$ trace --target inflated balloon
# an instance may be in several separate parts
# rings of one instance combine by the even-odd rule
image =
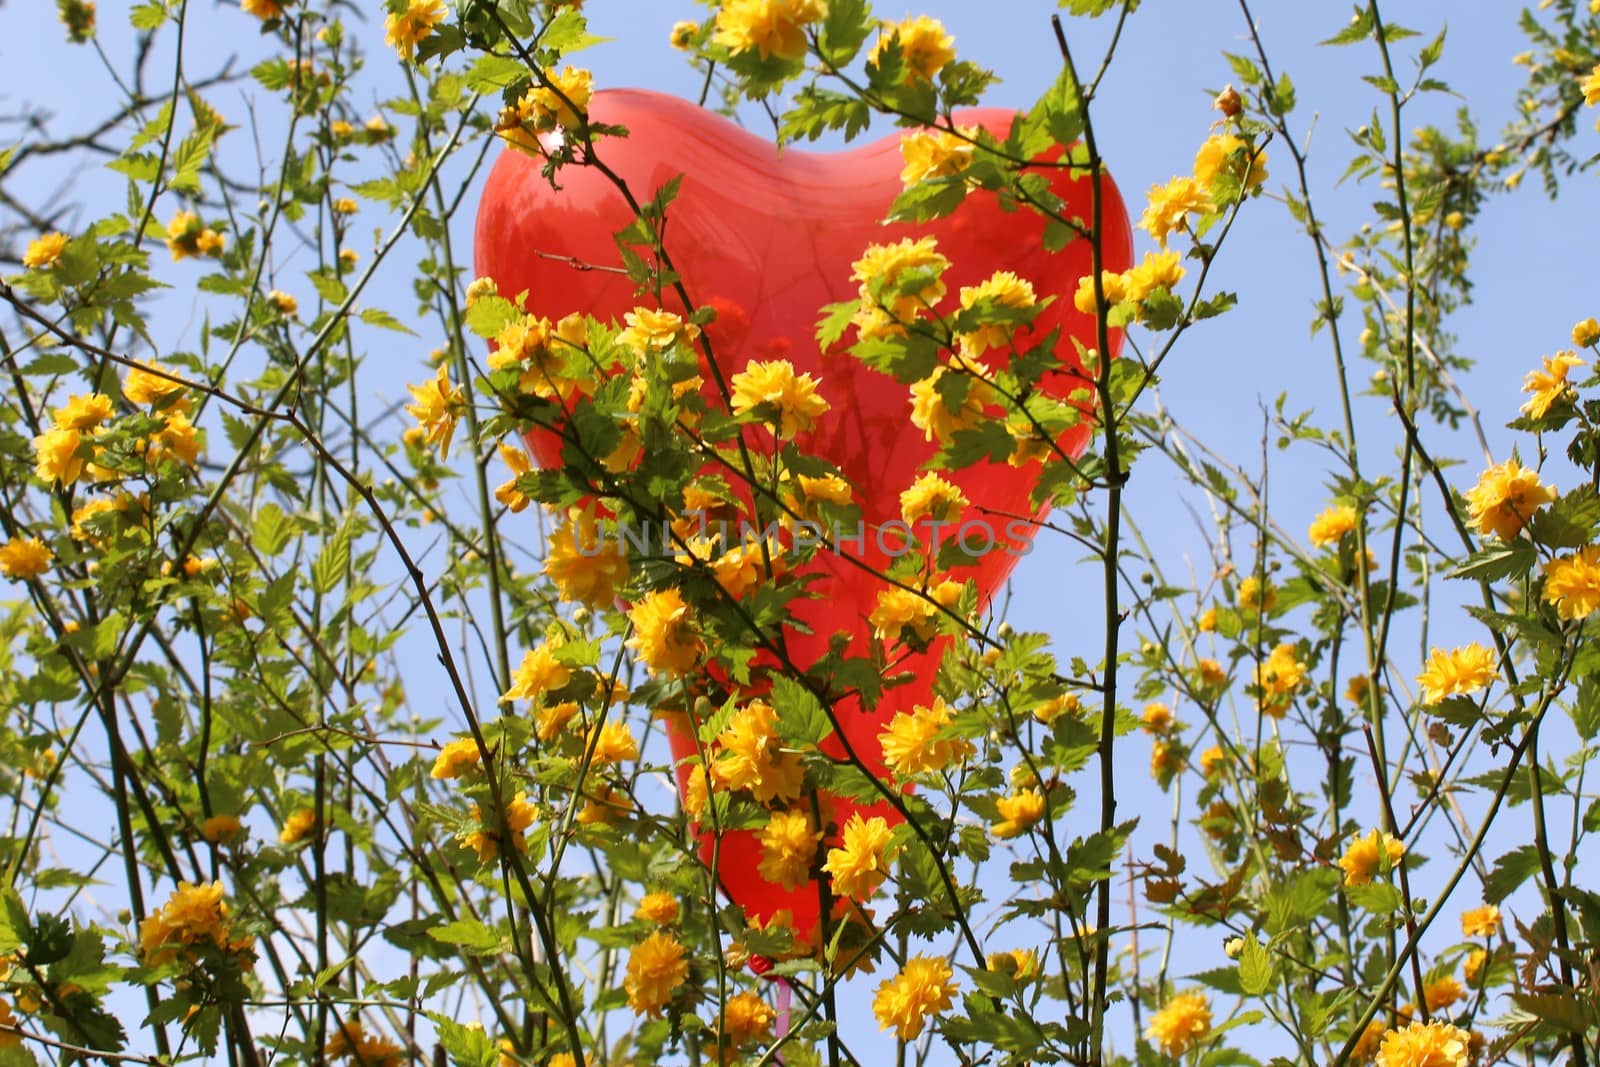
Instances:
[[[690,103],[640,90],[596,93],[590,105],[590,121],[628,128],[627,138],[600,141],[599,155],[641,203],[680,174],[681,186],[667,210],[664,245],[693,304],[719,310],[707,332],[721,375],[729,379],[753,360],[783,358],[817,379],[830,410],[796,440],[804,450],[839,467],[864,511],[864,537],[847,530],[838,552],[819,553],[811,564],[817,598],[796,602],[795,615],[805,626],[785,634],[788,655],[802,670],[820,660],[833,634],[847,634],[852,655],[865,655],[874,631],[869,619],[887,582],[877,576],[901,546],[883,531],[901,520],[901,496],[939,447],[912,423],[908,386],[863,364],[845,349],[853,334],[827,352],[814,341],[820,308],[858,295],[851,267],[869,245],[931,235],[951,264],[944,277],[951,307],[959,290],[1007,270],[1058,299],[1015,339],[1019,350],[1059,326],[1062,370],[1046,374],[1039,387],[1060,397],[1081,386],[1073,341],[1095,348],[1095,319],[1074,309],[1071,295],[1091,267],[1091,246],[1080,239],[1056,254],[1045,250],[1043,217],[1030,210],[1003,211],[993,193],[974,191],[950,217],[923,224],[884,226],[881,221],[902,187],[899,135],[838,154],[813,154],[775,146]],[[618,321],[639,302],[621,264],[614,236],[636,217],[611,178],[592,167],[563,167],[554,189],[536,159],[509,149],[499,158],[487,181],[476,224],[476,267],[506,295],[527,291],[527,310],[553,319],[574,311]],[[975,582],[983,603],[1000,587],[1031,540],[1038,461],[985,463],[947,474],[971,503],[949,530],[976,554],[991,540],[1003,547],[949,573]],[[947,642],[938,638],[922,652],[901,650],[892,670],[912,673],[912,682],[887,689],[874,710],[843,702],[832,709],[845,737],[825,741],[824,749],[842,758],[845,744],[878,777],[888,779],[878,735],[896,712],[931,703],[934,676]],[[717,856],[722,886],[753,920],[765,922],[787,909],[802,939],[814,930],[820,905],[815,884],[788,892],[760,877],[761,845],[755,833],[724,833]],[[1101,181],[1101,267],[1125,271],[1131,258],[1131,234],[1123,201],[1108,177]],[[1059,168],[1045,168],[1069,218],[1090,219],[1092,184]],[[824,820],[836,831],[858,809],[893,819],[892,808],[823,797]],[[985,108],[958,113],[956,121],[1006,137],[1015,113]],[[695,741],[679,724],[669,730],[682,791]],[[528,441],[544,465],[560,463],[557,439],[536,433]],[[1070,455],[1082,454],[1089,430],[1079,426],[1057,442]],[[993,370],[1011,350],[1004,345],[982,357]]]

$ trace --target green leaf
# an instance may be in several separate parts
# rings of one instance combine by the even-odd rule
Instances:
[[[1540,853],[1537,845],[1527,844],[1511,850],[1498,858],[1484,883],[1484,900],[1491,904],[1500,904],[1540,868]]]
[[[200,189],[199,179],[200,171],[210,156],[215,136],[215,127],[207,126],[196,131],[182,141],[175,150],[173,158],[174,174],[170,182],[171,189],[198,193]]]
[[[1450,578],[1491,582],[1524,574],[1537,562],[1537,554],[1533,544],[1520,539],[1509,544],[1499,543],[1475,553],[1446,576]]]
[[[338,587],[349,571],[351,556],[351,527],[346,522],[336,535],[324,544],[312,566],[312,587],[319,594],[326,595]]]
[[[779,677],[774,680],[771,693],[772,704],[777,714],[777,726],[780,736],[786,741],[815,746],[835,731],[824,710],[812,692],[796,680],[785,677]]]
[[[167,19],[168,13],[165,5],[158,0],[147,0],[147,2],[139,5],[131,10],[129,14],[129,23],[134,29],[142,31],[151,31],[161,26]]]
[[[436,941],[446,944],[455,945],[472,952],[486,953],[498,950],[501,943],[501,936],[495,930],[476,920],[465,919],[452,922],[428,931],[428,935]]]
[[[26,908],[15,888],[7,887],[0,896],[0,955],[9,955],[15,952],[28,937],[31,927]]]
[[[1241,991],[1248,996],[1258,996],[1268,991],[1275,984],[1275,964],[1271,952],[1256,938],[1252,936],[1243,939],[1244,943],[1240,959],[1239,976]]]
[[[478,58],[466,74],[467,84],[474,92],[487,94],[516,85],[529,77],[529,69],[521,60],[511,57],[495,55],[483,55]]]
[[[539,39],[539,47],[565,55],[586,49],[611,39],[587,33],[587,21],[580,11],[574,6],[565,8],[547,26]]]
[[[417,335],[387,311],[376,308],[367,308],[359,312],[359,318],[364,323],[410,336]]]

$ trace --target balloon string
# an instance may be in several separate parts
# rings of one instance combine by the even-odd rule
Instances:
[[[781,1043],[787,1035],[790,1022],[790,1016],[792,988],[785,978],[777,977],[778,990],[776,1001],[776,1009],[775,1034],[777,1042]],[[774,1056],[775,1062],[782,1064],[786,1063],[784,1056],[780,1053]]]

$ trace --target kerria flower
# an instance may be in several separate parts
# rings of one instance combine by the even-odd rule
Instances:
[[[1212,1019],[1208,997],[1202,992],[1190,992],[1171,997],[1161,1009],[1152,1017],[1146,1033],[1147,1039],[1159,1046],[1163,1053],[1170,1057],[1180,1057],[1210,1033]]]
[[[954,39],[939,21],[928,16],[916,16],[897,23],[884,23],[877,41],[868,58],[869,63],[880,65],[892,42],[897,42],[906,67],[905,82],[909,83],[919,78],[931,81],[941,69],[955,59]]]
[[[385,45],[394,49],[401,58],[408,61],[412,59],[419,44],[433,34],[435,27],[447,17],[448,11],[442,0],[408,0],[403,10],[388,14],[385,21]]]
[[[54,558],[50,548],[38,537],[15,537],[0,546],[0,575],[15,580],[30,580],[43,574],[49,570]]]
[[[997,802],[997,813],[1000,818],[990,828],[995,838],[1006,839],[1016,837],[1026,832],[1042,818],[1046,810],[1046,802],[1042,793],[1035,789],[1025,789],[1000,798]]]
[[[723,1031],[730,1043],[736,1047],[754,1042],[767,1040],[771,1035],[776,1016],[775,1010],[757,994],[750,992],[742,992],[734,995],[725,1002],[722,1013]]]
[[[1428,1023],[1413,1022],[1404,1028],[1386,1031],[1375,1058],[1377,1067],[1468,1067],[1470,1038],[1466,1032],[1444,1022],[1436,1020]]]
[[[1514,539],[1537,510],[1557,497],[1556,491],[1539,480],[1538,474],[1523,467],[1514,459],[1486,469],[1476,485],[1464,495],[1470,511],[1468,525],[1483,534],[1493,534],[1505,542]]]
[[[571,668],[556,659],[556,652],[565,642],[557,636],[553,636],[527,652],[512,675],[512,685],[501,697],[501,702],[524,700],[540,703],[545,695],[562,689],[572,678]]]
[[[626,967],[624,986],[630,1008],[638,1014],[657,1015],[674,993],[687,980],[689,967],[683,946],[670,934],[657,930],[631,950]]]
[[[430,773],[430,777],[437,780],[452,779],[462,777],[477,770],[480,764],[480,751],[475,738],[468,737],[448,742],[441,750],[435,760]]]
[[[831,877],[835,895],[865,902],[877,889],[889,874],[889,851],[892,833],[886,821],[877,815],[866,819],[858,812],[851,815],[843,830],[840,848],[829,849],[824,869]]]
[[[573,509],[568,520],[551,534],[543,570],[555,584],[560,599],[580,602],[595,610],[614,602],[617,588],[626,583],[630,573],[629,559],[620,538],[605,536],[593,511]]]
[[[1252,151],[1245,141],[1233,134],[1219,134],[1209,137],[1197,152],[1194,168],[1195,179],[1203,189],[1210,191],[1219,175],[1227,173],[1236,178],[1246,192],[1261,186],[1268,175],[1265,169],[1266,153],[1261,150]]]
[[[985,379],[989,373],[983,364],[968,360],[963,366],[953,363],[935,368],[931,375],[910,385],[911,424],[923,431],[925,441],[936,442],[942,447],[948,445],[960,431],[977,427],[986,418],[985,407],[995,401],[994,391]],[[946,375],[958,376],[962,381],[943,382]]]
[[[998,271],[976,286],[963,286],[959,294],[959,306],[964,310],[984,304],[1020,311],[1031,309],[1037,305],[1037,296],[1031,282],[1008,271]],[[1008,344],[1013,325],[1005,323],[994,323],[981,326],[958,336],[962,354],[969,360],[981,356],[991,348],[1002,348]]]
[[[680,905],[676,896],[665,892],[652,892],[644,895],[641,899],[635,914],[635,918],[660,926],[666,926],[677,922],[680,914]]]
[[[806,28],[827,15],[827,0],[726,0],[716,16],[712,41],[736,54],[754,52],[764,61],[774,57],[787,61],[800,59],[807,51]]]
[[[774,813],[759,835],[763,853],[757,869],[762,878],[787,890],[794,890],[810,880],[810,872],[823,836],[812,828],[808,812],[796,811]]]
[[[440,366],[434,378],[421,385],[407,385],[414,402],[406,407],[407,412],[416,418],[425,435],[426,444],[439,448],[441,458],[447,457],[450,444],[460,415],[467,402],[462,390],[452,385],[446,367]]]
[[[1357,526],[1358,516],[1355,507],[1348,505],[1335,505],[1326,509],[1315,518],[1308,529],[1308,539],[1313,546],[1323,548],[1338,545],[1342,538],[1353,532]]]
[[[873,1011],[881,1030],[894,1030],[899,1041],[912,1041],[917,1038],[930,1018],[951,1009],[958,991],[950,964],[941,958],[918,955],[908,959],[901,973],[879,985],[873,1000]]]
[[[628,616],[635,633],[628,643],[638,654],[652,674],[664,674],[674,677],[681,677],[689,672],[704,649],[703,643],[694,631],[690,609],[677,588],[670,588],[649,593],[629,609]]]
[[[50,232],[30,241],[22,258],[23,265],[30,269],[44,269],[53,266],[58,260],[69,240],[67,236],[59,232]]]
[[[1543,357],[1541,369],[1530,372],[1525,377],[1522,391],[1531,396],[1520,408],[1521,413],[1532,419],[1542,419],[1557,402],[1571,395],[1573,388],[1567,379],[1568,371],[1586,365],[1573,351],[1562,351],[1553,356]]]
[[[914,526],[927,518],[943,523],[958,518],[970,502],[960,488],[948,481],[936,472],[929,471],[920,475],[914,483],[900,494],[901,515],[906,524]]]
[[[935,697],[931,705],[916,705],[910,713],[897,712],[878,736],[885,761],[897,777],[905,777],[922,773],[937,773],[952,765],[965,761],[975,755],[975,748],[967,739],[948,735],[948,729],[953,721],[953,711],[942,698]]]
[[[1496,655],[1492,650],[1475,642],[1447,651],[1436,648],[1430,650],[1428,661],[1424,670],[1417,679],[1424,704],[1433,705],[1451,696],[1471,694],[1488,686],[1496,678]]]
[[[1170,233],[1186,230],[1190,214],[1207,214],[1214,210],[1209,190],[1191,176],[1175,177],[1165,185],[1153,185],[1147,193],[1148,204],[1141,217],[1139,227],[1144,229],[1165,249]]]
[[[817,418],[829,409],[829,403],[817,393],[818,382],[808,373],[796,375],[794,365],[788,360],[751,361],[743,371],[737,373],[731,378],[732,407],[735,414],[742,415],[753,413],[774,416],[780,436],[789,437],[811,430]]]
[[[366,1033],[360,1019],[350,1019],[340,1023],[324,1047],[323,1056],[327,1060],[349,1059],[355,1067],[399,1067],[409,1058],[404,1048],[382,1035]]]
[[[860,305],[852,320],[861,340],[903,336],[907,325],[942,300],[947,290],[941,276],[950,266],[949,260],[937,251],[937,240],[931,236],[918,239],[906,238],[892,244],[870,245],[852,265],[852,280],[859,282]]]
[[[1403,842],[1382,831],[1374,830],[1364,836],[1359,836],[1352,841],[1338,863],[1344,874],[1344,884],[1349,885],[1359,885],[1370,884],[1386,859],[1390,867],[1402,861],[1406,850]]]
[[[777,715],[770,705],[761,701],[753,701],[734,713],[727,728],[716,738],[720,752],[710,768],[712,782],[723,789],[748,791],[759,802],[764,804],[798,797],[804,785],[804,769],[798,753],[784,750],[776,731]]]
[[[1586,619],[1600,608],[1600,546],[1589,545],[1579,549],[1574,553],[1558,557],[1544,564],[1543,601],[1554,606],[1560,618],[1568,622]]]
[[[976,133],[975,127],[957,127],[956,131],[937,129],[918,130],[904,135],[899,145],[904,165],[900,177],[902,184],[909,187],[921,181],[954,175],[965,169],[971,162],[975,148],[972,140]]]

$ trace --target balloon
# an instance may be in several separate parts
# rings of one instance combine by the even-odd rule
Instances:
[[[590,121],[627,127],[626,139],[600,139],[597,154],[642,203],[671,178],[683,177],[668,210],[664,244],[694,305],[716,307],[720,316],[706,330],[723,377],[732,377],[751,360],[783,358],[815,377],[830,409],[798,443],[842,470],[864,512],[865,536],[812,561],[818,598],[796,602],[795,615],[805,627],[784,634],[791,660],[803,669],[819,660],[833,634],[848,634],[850,654],[864,655],[874,632],[868,620],[886,583],[870,573],[884,569],[899,546],[883,525],[901,520],[900,498],[938,448],[912,421],[909,388],[846,352],[854,332],[825,352],[814,339],[821,307],[857,297],[851,267],[869,245],[930,234],[948,260],[946,309],[960,290],[1005,270],[1031,282],[1038,293],[1058,298],[1016,337],[1019,350],[1059,325],[1062,370],[1047,374],[1040,387],[1059,396],[1081,385],[1071,339],[1095,348],[1095,321],[1073,307],[1072,293],[1091,268],[1091,245],[1080,239],[1056,254],[1045,250],[1043,218],[1029,209],[1003,211],[994,194],[975,190],[950,217],[918,225],[881,223],[901,187],[900,134],[833,155],[776,146],[695,105],[648,91],[598,92],[590,103]],[[563,167],[553,189],[537,159],[510,149],[500,156],[487,180],[476,225],[476,269],[507,296],[526,291],[528,311],[553,319],[574,311],[618,321],[641,300],[622,273],[614,236],[636,217],[610,178],[593,167]],[[977,552],[989,538],[1005,546],[949,573],[956,580],[973,579],[983,603],[1001,586],[1032,539],[1031,522],[1044,514],[1029,501],[1041,467],[1037,463],[989,462],[946,475],[971,502],[950,532]],[[911,682],[889,688],[872,711],[848,700],[833,709],[851,749],[879,779],[890,779],[877,736],[896,712],[932,703],[934,675],[949,639],[936,638],[923,652],[900,649],[891,670],[912,673]],[[802,940],[813,932],[820,909],[816,885],[786,891],[760,877],[761,842],[750,830],[724,833],[716,858],[724,889],[758,922],[787,909]],[[1102,179],[1102,269],[1119,272],[1130,266],[1131,234],[1123,201],[1110,178]],[[1091,183],[1048,167],[1052,188],[1066,201],[1066,216],[1090,219]],[[888,804],[858,805],[844,798],[823,797],[825,824],[837,831],[855,810],[895,818]],[[1004,139],[1015,114],[981,108],[956,114],[957,124],[982,126]],[[682,791],[695,741],[682,723],[668,725]],[[528,441],[538,461],[548,466],[561,462],[555,437],[534,432]],[[1058,444],[1074,457],[1087,445],[1085,425],[1064,434]],[[993,369],[1011,350],[1003,345],[982,358]],[[824,750],[843,757],[841,738],[829,738]],[[712,843],[702,827],[703,854],[709,863]],[[669,293],[668,308],[683,310]]]

